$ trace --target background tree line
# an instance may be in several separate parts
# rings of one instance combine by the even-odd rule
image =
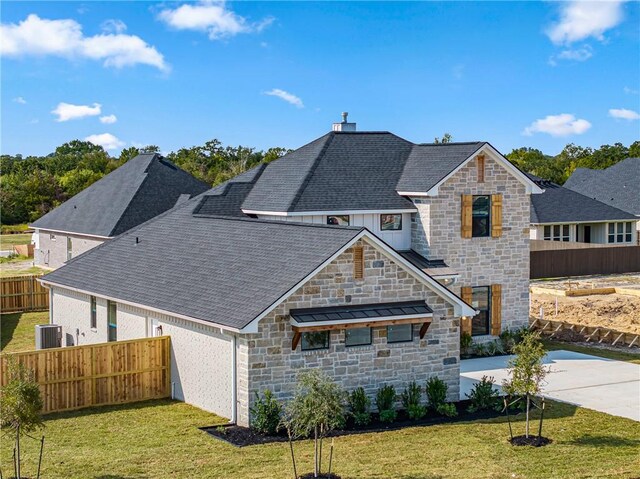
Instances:
[[[85,141],[75,140],[57,147],[54,152],[46,156],[0,155],[0,201],[1,223],[7,225],[32,222],[142,152],[159,152],[159,146],[151,145],[142,148],[130,147],[123,150],[118,157],[111,156],[100,146]],[[167,155],[168,159],[189,173],[211,185],[219,184],[261,163],[273,161],[286,153],[287,149],[276,147],[263,151],[241,146],[223,146],[220,141],[214,139],[201,146],[180,149]]]
[[[100,146],[85,141],[75,140],[57,147],[54,152],[46,156],[0,155],[0,201],[1,223],[8,225],[34,221],[69,198],[144,151],[157,153],[160,148],[152,144],[143,148],[130,147],[125,149],[116,157],[112,157]],[[522,170],[558,183],[562,185],[577,167],[603,169],[629,157],[640,157],[640,140],[627,147],[619,143],[604,145],[597,149],[569,144],[556,156],[547,155],[536,149],[524,147],[514,150],[505,156]],[[282,156],[288,151],[284,148],[276,147],[264,151],[242,146],[224,146],[216,138],[200,146],[182,148],[167,155],[168,159],[194,176],[213,186],[223,182],[261,163],[268,163]],[[446,143],[451,141],[451,135],[445,134],[438,142]]]

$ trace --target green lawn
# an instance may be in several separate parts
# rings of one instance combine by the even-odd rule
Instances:
[[[31,243],[32,236],[31,232],[26,234],[14,234],[0,235],[0,250],[12,250],[14,245],[22,245]]]
[[[11,261],[7,263],[0,263],[0,276],[1,278],[17,276],[32,275],[38,275],[45,274],[51,271],[51,270],[44,269],[37,266],[32,266],[30,261]]]
[[[550,351],[553,350],[565,350],[602,357],[610,359],[640,364],[640,354],[636,353],[625,352],[623,348],[613,350],[601,348],[570,344],[571,343],[560,342],[548,340],[543,340],[546,349]]]
[[[408,428],[397,431],[346,436],[335,439],[334,470],[344,478],[389,478],[420,479],[443,478],[635,478],[640,468],[640,423],[558,403],[551,403],[544,433],[555,442],[544,448],[514,448],[507,442],[508,426],[503,418],[451,425]],[[42,476],[49,478],[292,478],[288,446],[284,443],[237,448],[209,436],[196,428],[223,422],[220,418],[183,403],[159,400],[134,405],[102,408],[47,416],[45,429],[46,439]],[[305,441],[296,444],[299,471],[308,472],[312,466],[312,442]],[[24,445],[26,455],[24,474],[34,476],[38,447],[37,440],[27,439]],[[3,471],[7,474],[11,463],[11,441],[5,438],[0,448]],[[515,428],[523,429],[520,421]]]
[[[48,323],[48,311],[43,312],[5,314],[0,315],[0,324],[1,350],[3,353],[8,352],[16,352],[35,349],[35,325]]]

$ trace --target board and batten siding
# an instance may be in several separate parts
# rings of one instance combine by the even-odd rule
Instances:
[[[397,231],[382,231],[380,228],[380,214],[384,214],[384,212],[380,213],[354,214],[349,215],[350,219],[350,226],[362,226],[366,228],[395,249],[400,251],[411,250],[411,213],[402,213],[402,229]],[[259,219],[296,222],[304,222],[316,224],[326,224],[327,215],[282,216],[270,215],[259,215]]]
[[[233,339],[231,335],[222,332],[219,328],[195,323],[171,316],[123,304],[117,304],[117,340],[137,339],[154,336],[154,326],[162,327],[162,335],[171,336],[171,376],[173,397],[226,418],[231,418],[232,392],[232,353]],[[62,326],[63,346],[103,343],[108,341],[107,310],[107,299],[97,297],[97,326],[94,330],[90,326],[90,295],[73,291],[58,287],[52,287],[53,307],[50,313],[50,323]]]

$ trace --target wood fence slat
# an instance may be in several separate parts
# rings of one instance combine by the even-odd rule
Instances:
[[[40,284],[38,278],[42,275],[31,275],[27,276],[4,277],[0,279],[0,312],[7,313],[35,311],[44,311],[49,309],[49,290]]]
[[[0,354],[0,385],[4,385],[8,381],[7,370],[8,361],[12,358],[34,371],[35,378],[40,386],[43,397],[45,413],[109,404],[118,404],[149,399],[166,397],[170,396],[170,381],[157,380],[161,378],[170,378],[170,363],[163,359],[169,357],[170,341],[168,336],[141,339],[16,353]]]
[[[635,272],[640,271],[640,246],[614,246],[610,247],[534,251],[530,251],[530,279],[601,274],[611,274]]]

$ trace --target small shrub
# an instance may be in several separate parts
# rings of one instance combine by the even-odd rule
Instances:
[[[502,346],[502,343],[497,341],[488,342],[486,346],[487,356],[493,356],[501,354],[504,354],[504,350]]]
[[[483,376],[479,383],[475,383],[470,393],[465,395],[471,402],[467,410],[472,413],[474,412],[486,410],[500,410],[501,406],[499,396],[499,392],[494,387],[494,378],[492,377]]]
[[[473,346],[473,353],[477,356],[483,356],[481,357],[487,356],[487,347],[485,343],[475,343]]]
[[[442,415],[448,417],[456,417],[458,413],[456,408],[454,404],[452,403],[443,403],[445,404],[440,404],[437,408],[437,412]]]
[[[422,391],[420,386],[413,380],[404,391],[401,396],[403,405],[410,419],[416,420],[425,416],[426,412],[426,408],[421,403]]]
[[[446,398],[448,387],[446,383],[436,376],[432,376],[426,383],[426,392],[428,404],[431,409],[437,410],[439,406],[446,403]]]
[[[396,396],[395,388],[391,385],[385,385],[378,389],[375,400],[381,422],[391,422],[395,420],[397,414],[394,408],[394,404]]]
[[[467,332],[461,333],[460,341],[460,345],[461,355],[465,356],[469,356],[471,354],[473,341],[472,336]]]
[[[371,415],[369,411],[371,401],[367,396],[363,388],[360,387],[351,392],[348,399],[349,408],[350,412],[354,419],[354,423],[359,426],[363,426],[369,424],[371,420]]]
[[[501,333],[499,337],[499,340],[505,353],[512,354],[514,351],[515,346],[521,342],[528,331],[526,327],[523,327],[518,329],[512,330],[506,330]]]
[[[268,435],[275,435],[280,430],[282,407],[274,397],[270,390],[265,390],[262,398],[256,391],[256,400],[254,404],[250,409],[251,415],[251,427],[257,432]]]
[[[222,425],[220,425],[216,427],[216,430],[219,434],[226,435],[226,428]]]

